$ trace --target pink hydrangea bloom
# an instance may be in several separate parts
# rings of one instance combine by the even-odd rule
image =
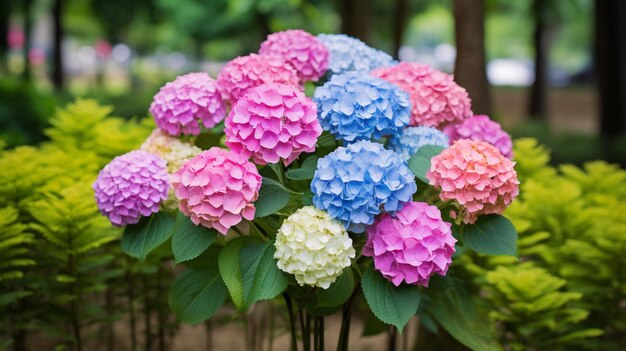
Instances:
[[[282,57],[295,68],[301,81],[316,81],[325,74],[329,64],[329,52],[326,46],[319,39],[307,32],[299,30],[288,30],[271,34],[267,38],[261,45],[258,53],[276,55]]]
[[[512,141],[510,135],[501,128],[500,124],[492,120],[487,115],[475,115],[472,117],[464,120],[457,124],[447,126],[443,131],[451,141],[462,139],[481,140],[494,145],[506,158],[513,159]]]
[[[292,85],[300,87],[296,70],[282,58],[277,56],[250,54],[250,55],[238,57],[230,61],[223,67],[218,76],[217,81],[224,99],[228,100],[233,104],[250,89],[265,83],[275,83]]]
[[[100,212],[108,218],[114,226],[121,226],[137,223],[142,216],[148,216],[159,211],[159,206],[167,197],[169,187],[168,174],[165,161],[153,154],[142,150],[136,150],[115,158],[101,170],[92,187],[95,192],[96,201]]]
[[[383,276],[397,286],[403,282],[416,285],[428,286],[430,276],[434,274],[445,275],[451,263],[451,258],[455,251],[456,240],[451,234],[451,224],[443,221],[439,209],[424,202],[409,202],[400,211],[396,212],[395,218],[387,213],[380,216],[374,224],[367,229],[367,242],[363,249],[363,255],[373,257],[375,269],[381,272]]]
[[[480,214],[501,214],[519,193],[519,183],[514,167],[515,163],[504,156],[492,144],[482,141],[462,139],[456,141],[452,146],[431,159],[431,167],[427,175],[431,185],[440,191],[439,197],[443,200],[456,200],[462,207],[461,214],[465,223],[474,223]]]
[[[397,85],[409,94],[412,107],[411,126],[421,126],[442,128],[449,124],[456,123],[471,116],[471,101],[466,90],[458,85],[453,80],[453,76],[437,70],[425,64],[410,62],[402,62],[396,65],[377,69],[371,72],[372,75],[386,80]]]
[[[241,222],[243,218],[250,220],[254,218],[255,208],[252,202],[258,198],[258,194],[261,184],[261,178],[255,166],[244,157],[236,153],[213,146],[211,149],[204,151],[185,163],[172,177],[172,184],[176,196],[179,200],[179,209],[196,224],[200,224],[208,228],[213,228],[225,235],[229,228]]]
[[[234,151],[246,157],[252,157],[255,163],[263,165],[269,163],[277,163],[282,159],[284,164],[288,165],[303,152],[314,152],[317,139],[322,134],[322,129],[317,118],[317,109],[315,103],[291,85],[273,84],[262,85],[250,90],[248,94],[237,101],[231,110],[225,122],[226,145]]]
[[[149,110],[154,117],[158,127],[173,136],[186,135],[198,135],[200,131],[199,121],[207,128],[213,127],[225,117],[226,108],[216,83],[207,73],[190,73],[178,77],[161,88],[154,98]]]

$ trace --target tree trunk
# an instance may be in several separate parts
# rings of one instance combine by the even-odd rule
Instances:
[[[532,12],[535,22],[535,26],[533,36],[533,43],[535,51],[535,63],[534,72],[535,78],[530,91],[529,107],[528,114],[531,118],[539,120],[547,120],[547,76],[549,44],[547,26],[545,19],[545,0],[533,0]]]
[[[472,109],[475,114],[485,114],[489,115],[491,112],[491,100],[489,84],[487,80],[484,33],[484,13],[485,11],[484,0],[466,1],[468,0],[454,0],[455,33],[457,52],[455,67],[455,81],[467,90],[472,100]]]
[[[8,57],[7,58],[9,46],[8,48],[9,19],[10,15],[10,6],[8,1],[0,1],[0,60],[0,72],[8,73],[8,63],[7,65]]]
[[[600,129],[605,138],[601,138],[606,142],[605,149],[606,157],[613,159],[615,155],[611,155],[611,142],[618,136],[626,133],[626,67],[624,63],[626,59],[626,23],[623,19],[626,15],[626,2],[619,0],[595,0],[595,62],[594,66],[597,76],[598,92],[600,112]]]
[[[406,24],[408,16],[408,0],[396,0],[396,5],[394,10],[393,23],[392,22],[393,30],[392,36],[393,42],[392,55],[398,60],[399,51],[403,42]]]
[[[29,81],[32,77],[32,75],[29,57],[29,53],[31,46],[31,38],[32,16],[31,12],[32,6],[32,0],[23,0],[23,13],[24,19],[23,23],[24,43],[24,49],[23,54],[24,62],[24,66],[22,74],[23,79]]]
[[[53,85],[57,91],[63,90],[64,78],[62,51],[63,29],[63,0],[55,0],[53,4],[53,55],[52,65],[53,63],[52,72],[52,79]]]
[[[340,0],[341,29],[342,33],[355,37],[365,42],[368,42],[369,26],[368,28],[369,20],[369,0]]]

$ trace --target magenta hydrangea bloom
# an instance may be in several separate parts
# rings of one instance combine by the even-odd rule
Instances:
[[[323,131],[317,118],[317,109],[315,103],[293,86],[273,83],[262,85],[250,90],[248,94],[237,101],[231,110],[225,122],[226,145],[247,158],[252,157],[255,163],[262,165],[269,163],[276,163],[282,160],[285,165],[289,165],[303,152],[314,152],[317,139]]]
[[[271,34],[267,38],[261,45],[259,52],[261,54],[277,55],[283,58],[295,68],[301,81],[316,81],[325,74],[329,64],[329,51],[322,41],[309,33],[298,29],[296,30],[288,30]]]
[[[216,83],[207,73],[190,73],[178,77],[161,88],[154,98],[149,110],[154,117],[158,127],[173,136],[186,135],[199,135],[201,122],[207,129],[213,127],[225,117],[226,108]]]
[[[474,223],[480,214],[501,214],[519,193],[519,183],[514,167],[515,163],[504,156],[492,145],[483,141],[461,139],[454,142],[452,146],[431,159],[431,167],[427,175],[431,185],[440,191],[439,197],[444,201],[455,200],[462,206],[461,213],[464,223]]]
[[[101,170],[96,180],[92,186],[95,192],[95,198],[100,212],[110,220],[113,225],[120,226],[137,223],[142,216],[148,216],[159,211],[159,206],[167,197],[169,187],[168,174],[165,161],[153,154],[142,150],[136,150],[115,158]]]
[[[286,84],[300,87],[299,79],[296,72],[293,67],[282,58],[278,56],[250,54],[250,55],[238,57],[230,61],[223,67],[218,76],[217,81],[224,99],[229,100],[232,105],[240,98],[246,94],[249,89],[253,88],[266,83],[273,83]]]
[[[243,218],[250,220],[254,219],[255,209],[253,203],[258,197],[258,192],[261,185],[261,178],[255,166],[242,155],[213,146],[211,149],[204,151],[185,163],[172,177],[172,184],[176,196],[179,200],[179,208],[182,213],[190,217],[195,224],[200,224],[208,228],[213,228],[225,235],[229,228],[241,222]]]
[[[367,229],[367,241],[363,249],[363,255],[373,257],[375,269],[397,286],[403,283],[428,287],[430,277],[435,274],[445,276],[451,263],[451,258],[455,251],[456,240],[451,234],[451,224],[442,220],[439,209],[424,202],[409,202],[393,216],[387,213],[380,216],[374,224]]]
[[[464,120],[457,124],[447,126],[443,131],[449,138],[451,142],[461,139],[481,140],[489,143],[495,146],[506,158],[513,159],[513,145],[510,135],[503,130],[500,124],[492,120],[487,115],[475,115],[472,117]]]
[[[377,69],[371,72],[372,75],[386,80],[397,85],[409,94],[412,107],[411,126],[421,126],[442,128],[449,124],[456,123],[471,116],[471,101],[466,90],[453,81],[453,76],[437,70],[425,64],[410,62],[402,62],[396,65]]]

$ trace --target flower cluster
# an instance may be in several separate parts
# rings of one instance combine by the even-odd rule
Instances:
[[[506,158],[493,146],[487,142],[462,139],[453,143],[451,147],[431,159],[431,167],[427,175],[431,185],[440,191],[440,198],[445,201],[450,200],[455,200],[463,207],[463,222],[468,223],[474,223],[480,214],[501,214],[509,205],[519,192],[517,175],[513,167],[515,163]]]
[[[157,156],[142,150],[136,150],[115,158],[101,170],[93,186],[96,201],[100,212],[110,220],[113,225],[120,226],[137,223],[142,216],[148,216],[157,212],[162,201],[166,199],[169,186],[168,175],[165,162]]]
[[[307,285],[320,287],[325,289],[329,287],[343,271],[343,268],[351,266],[351,259],[355,257],[355,251],[348,233],[340,222],[333,219],[325,212],[310,206],[301,208],[284,220],[277,233],[275,245],[276,249],[274,256],[277,260],[278,268],[287,273],[293,274],[300,285]]]
[[[487,115],[477,115],[464,120],[457,124],[447,126],[444,130],[452,142],[461,139],[481,140],[494,145],[506,158],[513,159],[512,141],[510,135],[501,128],[500,124],[492,120]]]
[[[311,190],[313,194],[313,204],[319,209],[327,211],[331,217],[339,220],[351,231],[359,233],[364,232],[365,226],[370,225],[374,222],[374,217],[380,213],[383,209],[388,212],[396,211],[402,208],[403,204],[410,201],[417,188],[413,174],[403,160],[393,151],[385,150],[381,144],[368,141],[360,141],[344,147],[340,147],[319,160],[311,185]]]
[[[435,128],[431,127],[409,127],[404,129],[402,133],[398,136],[394,136],[389,139],[389,147],[401,155],[403,159],[407,160],[418,151],[419,148],[425,145],[434,145],[446,148],[449,146],[449,140],[447,135]]]
[[[331,132],[336,138],[351,142],[358,140],[378,139],[387,135],[398,135],[409,122],[410,114],[410,104],[407,95],[396,86],[384,80],[357,72],[351,72],[339,75],[333,75],[331,79],[322,86],[315,90],[314,100],[317,104],[319,112],[319,118],[323,129]]]
[[[399,86],[409,94],[412,108],[411,126],[426,126],[435,127],[440,129],[449,124],[456,123],[471,116],[471,101],[466,90],[455,83],[452,76],[434,69],[426,64],[403,62],[393,66],[373,70],[371,74],[386,80]]]
[[[358,39],[342,34],[321,34],[316,37],[329,49],[329,72],[333,74],[340,74],[352,71],[357,71],[366,73],[376,68],[390,66],[397,63],[391,56],[384,52],[373,48]]]
[[[316,81],[326,72],[328,65],[328,50],[324,44],[314,36],[302,30],[287,30],[268,35],[267,39],[260,44],[259,54],[280,56],[292,66],[294,67],[301,81]]]
[[[254,219],[255,209],[253,203],[258,197],[258,192],[261,185],[261,178],[254,164],[250,163],[245,157],[236,153],[214,147],[199,154],[185,163],[172,177],[172,185],[179,200],[179,209],[196,224],[200,224],[208,228],[213,228],[225,235],[229,228],[241,222],[243,218],[250,220]]]
[[[445,275],[451,263],[451,258],[455,251],[455,244],[456,240],[451,234],[451,224],[443,221],[438,208],[422,202],[409,202],[393,216],[385,214],[378,218],[375,224],[367,228],[367,241],[363,249],[363,255],[373,257],[375,269],[381,272],[383,276],[397,286],[402,283],[420,285],[427,287],[430,277],[435,274]]]
[[[255,163],[263,165],[269,163],[277,163],[282,159],[285,165],[289,165],[294,160],[303,152],[314,152],[317,139],[322,132],[317,116],[316,106],[312,101],[294,87],[289,85],[271,84],[264,84],[251,90],[234,105],[225,123],[226,145],[236,152],[248,157],[252,157]]]
[[[299,86],[299,82],[297,74],[293,67],[282,58],[277,56],[250,54],[250,55],[238,57],[227,63],[221,70],[217,79],[223,98],[233,104],[240,98],[246,94],[248,90],[265,83],[275,83]]]
[[[155,96],[149,110],[154,117],[158,127],[173,136],[186,135],[199,135],[201,122],[206,128],[211,128],[223,119],[226,112],[226,108],[219,92],[215,81],[207,73],[190,73],[179,77],[163,86]]]
[[[202,151],[200,148],[190,143],[184,142],[181,139],[173,137],[159,129],[155,129],[140,147],[141,150],[145,150],[158,156],[166,162],[168,173],[173,174],[186,161],[192,158]]]

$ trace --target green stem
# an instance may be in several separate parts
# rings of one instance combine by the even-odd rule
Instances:
[[[349,341],[349,337],[351,317],[351,307],[353,299],[356,295],[357,289],[355,291],[347,302],[343,306],[342,321],[339,338],[338,342],[337,351],[348,351]]]
[[[288,294],[286,293],[282,293],[283,297],[285,300],[288,312],[289,321],[290,325],[291,339],[291,351],[296,351],[298,350],[297,345],[296,328],[293,307],[291,300]]]
[[[325,317],[321,316],[319,318],[318,316],[319,322],[319,350],[317,351],[324,351],[324,346],[325,340],[324,336],[325,332],[324,323],[324,318]]]
[[[305,321],[305,313],[303,309],[304,308],[299,308],[298,312],[299,316],[300,324],[302,335],[303,350],[306,351],[311,351],[310,348],[310,332]]]

